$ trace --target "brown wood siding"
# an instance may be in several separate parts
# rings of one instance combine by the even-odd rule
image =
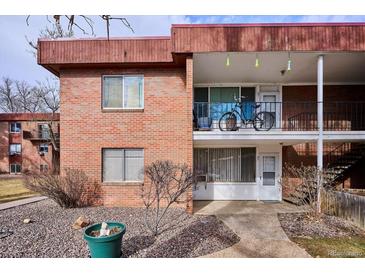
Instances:
[[[173,26],[172,30],[173,52],[177,53],[190,52],[222,52],[229,51],[233,52],[246,51],[284,51],[288,50],[297,51],[365,51],[365,25],[339,25],[297,26],[208,26],[200,26]]]
[[[97,39],[93,40],[89,39],[49,41],[51,40],[39,40],[38,45],[40,48],[38,55],[38,63],[43,65],[58,64],[82,64],[91,63],[95,64],[116,63],[131,63],[168,62],[172,62],[171,47],[171,40],[168,38],[154,39],[128,39],[104,40]]]

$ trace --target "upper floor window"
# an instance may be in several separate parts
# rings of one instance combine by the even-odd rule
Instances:
[[[46,143],[41,143],[39,146],[39,153],[48,153],[48,144]]]
[[[10,132],[13,133],[17,133],[21,132],[21,123],[19,122],[11,122],[10,127]]]
[[[103,76],[103,108],[110,109],[143,109],[144,105],[144,76],[129,76],[123,75],[125,76]]]
[[[10,144],[9,150],[9,154],[12,155],[13,155],[21,154],[21,144]]]

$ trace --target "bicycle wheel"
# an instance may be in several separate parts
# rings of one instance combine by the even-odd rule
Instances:
[[[220,119],[219,122],[219,127],[221,131],[233,131],[237,130],[237,118],[235,113],[231,112],[226,112],[228,113],[223,114]]]
[[[264,112],[260,112],[255,115],[253,123],[254,128],[258,131],[267,131],[271,129],[274,125],[275,119],[272,113],[263,111]]]

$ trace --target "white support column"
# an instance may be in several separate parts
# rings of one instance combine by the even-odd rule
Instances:
[[[317,118],[318,128],[319,134],[317,144],[317,165],[319,169],[323,169],[323,55],[319,55],[321,56],[318,56],[317,65]]]
[[[323,168],[323,59],[323,55],[319,55],[317,62],[317,115],[318,131],[319,131],[317,143],[317,166],[320,172],[321,172]],[[318,191],[317,200],[317,212],[321,213],[321,196],[322,178],[322,174],[320,173],[318,175],[318,183],[317,187]]]

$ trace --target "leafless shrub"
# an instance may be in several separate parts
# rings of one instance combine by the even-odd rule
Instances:
[[[181,196],[189,190],[193,183],[193,175],[191,169],[185,164],[175,164],[170,161],[166,160],[164,161],[156,161],[145,167],[144,172],[148,179],[147,183],[142,185],[141,190],[141,195],[145,208],[145,222],[147,227],[152,233],[155,236],[159,235],[163,226],[162,221],[171,205],[178,202]]]
[[[298,167],[291,164],[286,164],[284,167],[283,185],[287,188],[287,190],[290,194],[291,198],[296,199],[296,204],[301,205],[306,205],[309,209],[309,214],[319,215],[320,211],[319,204],[318,204],[320,192],[318,186],[328,189],[332,188],[332,183],[334,178],[334,174],[332,169],[320,169],[316,166],[308,166],[302,165]],[[294,177],[297,181],[297,183],[289,182],[289,178],[293,179]]]
[[[97,203],[101,189],[98,183],[89,179],[84,172],[76,169],[65,169],[65,174],[64,176],[45,173],[30,174],[26,175],[25,183],[25,187],[32,191],[37,192],[53,200],[62,207],[66,208],[85,207]]]

